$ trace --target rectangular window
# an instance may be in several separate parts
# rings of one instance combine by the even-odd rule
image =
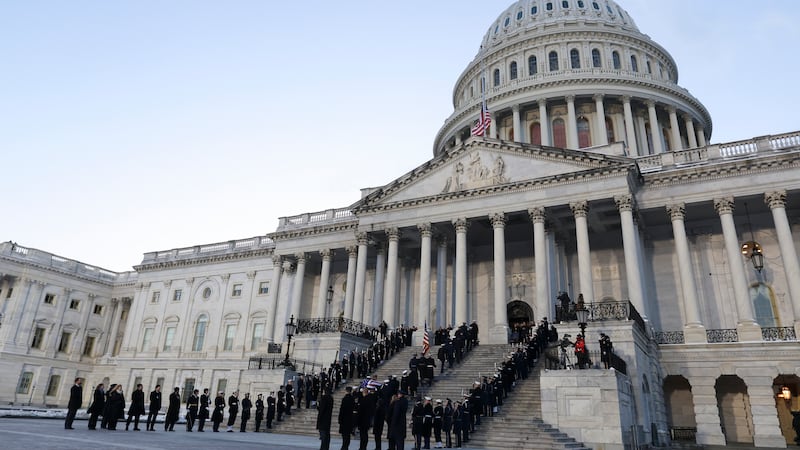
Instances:
[[[60,382],[60,375],[51,375],[48,384],[47,388],[46,395],[52,397],[57,396],[59,388]]]
[[[32,383],[33,376],[33,372],[23,372],[19,380],[16,393],[19,394],[27,394],[30,392],[30,388]]]
[[[13,292],[13,286],[11,289],[10,287],[6,294],[6,298],[10,298]]]
[[[94,314],[98,315],[102,315],[104,309],[103,305],[101,305],[97,304],[99,305],[94,305],[93,312]]]
[[[269,290],[269,282],[264,281],[266,282],[260,282],[259,287],[259,295],[263,295],[268,294]]]
[[[85,346],[84,344],[83,355],[86,356],[91,357],[94,349],[95,341],[95,337],[93,336],[87,336]]]
[[[219,379],[218,382],[217,388],[217,392],[225,392],[225,391],[227,387],[227,379]]]
[[[236,332],[236,325],[226,325],[226,331],[223,350],[226,351],[231,351],[233,347],[234,340]]]
[[[69,308],[73,310],[79,310],[80,302],[80,300],[72,299],[70,302]]]
[[[181,300],[182,294],[182,289],[176,289],[173,294],[173,301],[177,302]]]
[[[141,351],[148,351],[153,332],[153,328],[145,328],[143,334]]]
[[[44,303],[46,304],[50,304],[50,305],[54,304],[55,298],[55,294],[46,294],[44,299]]]
[[[172,350],[172,347],[176,330],[176,327],[168,327],[166,330],[163,350],[168,351]]]
[[[160,291],[154,291],[151,298],[151,303],[158,303],[160,299]]]
[[[193,392],[195,384],[195,378],[186,378],[184,382],[182,401],[184,404],[188,399],[189,395]]]
[[[70,344],[71,338],[71,333],[67,332],[62,332],[61,340],[60,340],[58,348],[58,351],[64,353],[68,352]]]
[[[162,386],[162,387],[164,386],[165,378],[163,377],[158,377],[156,380],[156,385]]]
[[[31,348],[41,349],[44,339],[46,329],[42,327],[37,327],[34,332],[33,338],[31,344]]]
[[[196,326],[195,333],[193,341],[192,350],[196,352],[202,351],[206,329],[207,322],[203,320],[199,320]]]
[[[240,297],[242,294],[242,284],[234,284],[233,287],[232,292],[232,296],[235,297]]]
[[[263,337],[265,325],[264,323],[256,323],[253,327],[253,333],[251,343],[251,350],[256,350],[260,344]]]

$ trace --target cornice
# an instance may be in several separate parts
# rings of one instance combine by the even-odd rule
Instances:
[[[312,236],[351,231],[357,231],[358,224],[358,220],[354,217],[352,221],[333,223],[335,224],[324,225],[309,227],[304,227],[280,231],[269,234],[266,236],[276,241],[290,239],[302,238]]]
[[[168,261],[164,261],[139,265],[133,268],[138,272],[147,272],[168,269],[193,266],[205,264],[235,261],[239,260],[271,256],[274,252],[274,248],[262,249],[217,255],[213,255],[202,257]]]
[[[700,181],[705,182],[711,180],[729,178],[745,174],[750,176],[756,173],[764,173],[776,170],[796,169],[800,167],[800,153],[789,153],[781,155],[772,154],[768,156],[744,159],[728,160],[723,160],[712,165],[700,165],[677,168],[665,171],[647,173],[642,175],[646,186],[653,188],[667,187],[692,183]]]
[[[0,256],[0,261],[4,261],[22,265],[65,276],[70,278],[110,287],[120,286],[124,284],[119,284],[112,281],[100,280],[77,273],[68,271],[26,260],[22,260]]]

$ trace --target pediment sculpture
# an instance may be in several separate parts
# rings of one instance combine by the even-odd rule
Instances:
[[[483,164],[480,153],[476,151],[469,155],[466,165],[461,161],[457,162],[453,167],[453,174],[448,178],[441,193],[455,192],[467,189],[475,189],[504,183],[508,182],[505,172],[505,163],[502,156],[495,157],[491,167]]]

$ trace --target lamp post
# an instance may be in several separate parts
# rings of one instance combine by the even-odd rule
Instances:
[[[585,330],[587,326],[589,311],[584,307],[582,302],[576,310],[576,314],[582,337],[585,339]]]
[[[288,338],[287,345],[287,349],[284,361],[278,364],[292,370],[294,370],[294,365],[289,361],[290,356],[291,340],[297,329],[297,324],[295,324],[293,315],[292,315],[289,322],[285,325],[286,329],[286,335]]]
[[[760,273],[764,267],[764,257],[762,248],[760,244],[754,240],[754,236],[748,207],[746,201],[744,204],[746,214],[748,221],[748,226],[751,236],[751,240],[743,244],[741,248],[741,252],[745,257],[749,258],[754,268]]]

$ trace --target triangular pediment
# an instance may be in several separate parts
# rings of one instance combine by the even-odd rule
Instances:
[[[383,187],[376,189],[355,205],[356,209],[370,209],[379,205],[413,202],[420,199],[458,195],[465,192],[490,191],[497,189],[510,189],[537,181],[552,183],[577,177],[586,178],[596,174],[606,173],[610,170],[626,170],[634,164],[633,160],[624,157],[612,156],[588,150],[570,150],[493,140],[474,139],[429,161]]]

